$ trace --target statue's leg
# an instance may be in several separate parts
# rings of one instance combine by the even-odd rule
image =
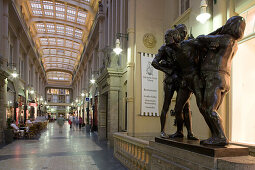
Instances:
[[[175,111],[177,124],[177,132],[174,134],[170,135],[171,138],[179,137],[183,137],[183,125],[184,119],[182,111],[183,111],[184,106],[187,102],[190,97],[191,93],[189,89],[187,88],[179,88],[177,95],[176,103],[175,107]]]
[[[192,86],[194,93],[194,94],[196,98],[196,102],[199,109],[199,110],[203,109],[203,102],[204,88],[206,88],[202,86],[204,86],[204,84],[198,75],[195,75],[193,79],[193,88]]]
[[[188,135],[187,133],[187,138],[191,140],[197,140],[199,139],[195,137],[192,132],[192,118],[190,108],[190,104],[189,100],[188,100],[184,107],[183,111],[184,119],[184,123],[186,127],[187,131]]]
[[[170,103],[171,105],[171,100],[174,93],[174,90],[172,85],[171,84],[167,85],[168,84],[164,83],[164,102],[163,107],[161,113],[160,119],[161,125],[161,137],[167,137],[164,131],[165,127],[166,117],[166,115],[169,109]]]
[[[205,92],[205,103],[204,101],[205,107],[205,114],[203,115],[208,122],[209,123],[208,125],[212,133],[212,138],[210,138],[201,142],[202,144],[217,145],[224,145],[228,144],[228,140],[225,135],[221,117],[220,116],[217,112],[217,110],[221,103],[222,99],[222,98],[225,94],[224,93],[225,90],[221,87],[221,82],[223,81],[216,79],[214,79],[214,83],[212,80],[210,84],[211,86],[206,87]]]

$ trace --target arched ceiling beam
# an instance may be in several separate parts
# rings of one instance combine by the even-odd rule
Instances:
[[[68,21],[66,20],[62,20],[50,18],[38,17],[33,17],[28,21],[28,25],[30,26],[35,22],[39,22],[41,23],[46,22],[50,22],[58,24],[58,23],[61,24],[65,25],[65,24],[70,26],[78,28],[85,31],[86,33],[88,30],[85,25],[80,24],[73,22]]]
[[[61,64],[69,66],[74,67],[74,65],[69,63],[63,62],[55,62],[49,61],[51,62],[44,62],[45,65],[52,64]]]
[[[41,37],[46,38],[48,37],[53,38],[59,38],[68,40],[76,42],[80,44],[83,44],[82,40],[78,40],[78,39],[66,36],[64,36],[56,34],[37,34],[37,35],[33,37],[38,38],[43,38]]]
[[[47,72],[46,73],[58,71],[58,72],[62,72],[70,74],[72,77],[72,72],[68,70],[60,69],[49,69],[45,71]]]
[[[55,67],[51,67],[51,68],[45,70],[46,73],[50,71],[56,71],[70,73],[72,76],[73,72],[73,71],[68,69],[64,69]]]
[[[65,50],[77,53],[78,55],[79,51],[80,50],[76,50],[71,48],[61,46],[57,46],[47,45],[49,46],[43,45],[45,46],[41,46],[40,45],[39,50],[48,49],[54,49]]]
[[[76,57],[72,57],[64,55],[60,55],[54,54],[55,55],[51,54],[47,55],[48,54],[43,54],[45,55],[42,55],[43,60],[45,58],[57,57],[55,58],[62,58],[71,60],[75,61],[78,59]]]
[[[49,47],[52,47],[52,49],[57,49],[55,48],[60,47],[60,49],[66,49],[70,51],[76,51],[79,55],[79,50],[77,50],[73,48],[69,47],[61,46],[53,45],[55,46],[51,45],[40,45],[40,48],[38,49],[45,49],[42,47],[46,47],[46,49],[49,49]]]
[[[96,13],[90,5],[80,2],[79,2],[72,0],[73,1],[67,0],[60,0],[63,2],[67,2],[68,4],[76,6],[82,9],[84,9],[88,11],[89,11],[93,18],[94,18],[94,17]]]

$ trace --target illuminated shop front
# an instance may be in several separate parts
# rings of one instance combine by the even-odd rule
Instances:
[[[255,34],[255,6],[246,11],[241,14],[246,20],[246,24],[245,35],[243,39],[239,43],[238,50],[233,60],[232,73],[232,104],[231,108],[232,112],[232,121],[231,119],[232,128],[231,137],[232,141],[242,143],[255,144],[255,135],[254,131],[255,127],[255,116],[254,111],[255,101],[254,97],[255,91]]]

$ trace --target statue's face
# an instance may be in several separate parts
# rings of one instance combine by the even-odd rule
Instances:
[[[165,35],[165,41],[166,45],[170,45],[174,43],[175,42],[173,37],[172,34],[168,33]]]
[[[187,32],[187,31],[188,30],[184,29],[178,32],[180,32],[181,41],[182,41],[186,38]]]

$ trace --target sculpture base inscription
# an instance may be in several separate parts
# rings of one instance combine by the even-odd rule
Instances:
[[[249,149],[246,147],[239,146],[233,145],[230,144],[223,147],[217,146],[208,146],[200,145],[200,142],[196,140],[197,141],[192,140],[188,140],[184,138],[167,139],[159,138],[161,137],[156,137],[155,140],[155,142],[168,145],[174,147],[175,147],[193,152],[209,156],[214,157],[230,157],[241,156],[245,156],[249,155]]]

